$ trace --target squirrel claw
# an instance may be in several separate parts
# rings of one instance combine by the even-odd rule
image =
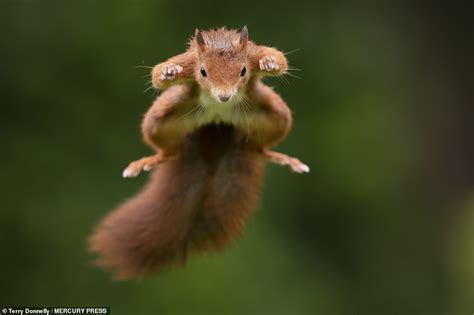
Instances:
[[[308,173],[310,172],[310,170],[309,166],[303,163],[298,159],[296,158],[288,157],[288,160],[284,161],[283,164],[284,165],[288,165],[292,171],[299,174]]]
[[[124,178],[128,178],[135,177],[139,174],[134,172],[128,168],[126,168],[122,173],[122,177]]]
[[[142,170],[145,171],[149,171],[154,167],[150,165],[146,165],[140,166],[134,165],[132,164],[136,162],[132,162],[122,173],[122,177],[125,178],[133,178],[138,176]]]
[[[271,72],[274,71],[278,71],[280,68],[274,56],[266,56],[259,60],[259,65],[261,70],[263,71],[267,71]]]
[[[152,167],[145,169],[145,166],[135,164],[140,161],[136,161],[136,162],[129,163],[131,164],[122,172],[122,177],[125,178],[133,178],[138,176],[142,170],[150,170],[151,168]]]
[[[291,161],[289,165],[293,172],[295,172],[299,174],[305,173],[309,173],[310,171],[310,170],[309,166],[296,159],[296,161]]]
[[[183,67],[179,65],[172,63],[169,64],[164,66],[161,71],[160,79],[163,80],[173,80],[175,79],[177,74],[181,73],[183,71]]]

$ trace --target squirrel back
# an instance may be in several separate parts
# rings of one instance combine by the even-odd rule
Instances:
[[[247,220],[257,206],[263,177],[264,163],[258,153],[248,148],[245,143],[245,137],[232,126],[211,124],[201,127],[187,137],[179,159],[162,164],[154,171],[148,183],[141,192],[121,205],[102,220],[89,240],[89,248],[98,255],[97,264],[113,271],[118,279],[145,276],[162,269],[175,265],[183,264],[189,254],[223,249],[239,236],[243,229]]]

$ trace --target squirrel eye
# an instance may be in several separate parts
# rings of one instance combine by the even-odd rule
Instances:
[[[207,73],[203,67],[201,67],[200,72],[202,76],[203,77],[207,77]]]
[[[240,75],[241,77],[245,76],[246,72],[246,67],[244,66],[241,71]]]

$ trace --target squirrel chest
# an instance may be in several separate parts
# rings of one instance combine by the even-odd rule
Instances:
[[[197,115],[198,125],[200,126],[215,123],[234,124],[238,123],[240,117],[239,109],[239,105],[237,97],[227,102],[218,102],[211,96],[205,92],[202,92],[198,99],[199,104],[202,108],[200,113]]]

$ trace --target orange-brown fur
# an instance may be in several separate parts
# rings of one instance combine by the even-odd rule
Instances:
[[[155,66],[152,72],[153,85],[158,88],[166,89],[155,101],[144,117],[142,124],[143,140],[158,153],[132,162],[124,172],[124,176],[133,177],[143,170],[155,169],[150,181],[138,195],[123,204],[103,219],[90,239],[90,249],[98,254],[98,263],[114,272],[118,278],[140,277],[175,264],[183,263],[188,254],[221,249],[230,244],[242,231],[248,218],[257,206],[262,179],[265,158],[282,165],[287,165],[295,172],[308,172],[308,167],[295,158],[268,150],[285,138],[291,127],[291,112],[279,95],[262,83],[260,78],[265,75],[280,75],[287,70],[287,62],[284,54],[273,48],[257,45],[249,40],[246,27],[240,31],[221,29],[206,32],[196,31],[187,51]]]

